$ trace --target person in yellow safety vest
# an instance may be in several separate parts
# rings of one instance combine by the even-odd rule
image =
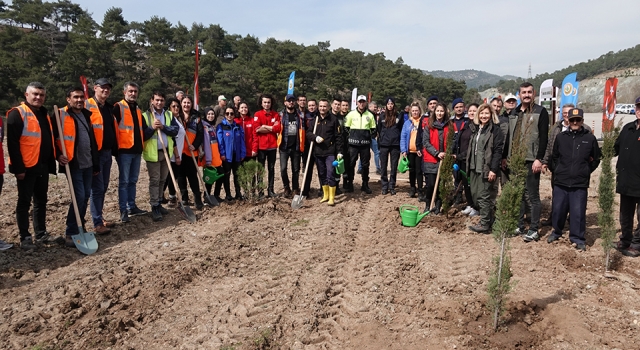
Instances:
[[[118,154],[116,159],[119,169],[119,178],[118,197],[121,222],[126,223],[130,221],[129,216],[145,215],[147,212],[138,208],[135,202],[136,198],[136,186],[139,174],[140,168],[141,157],[143,149],[142,113],[137,104],[137,100],[139,91],[139,86],[133,82],[126,82],[124,85],[124,99],[114,105],[113,113],[118,125],[117,136],[118,134]]]
[[[66,157],[62,151],[58,152],[59,172],[65,174],[65,165],[68,164],[80,218],[83,222],[77,223],[73,203],[70,202],[66,220],[65,243],[66,247],[76,247],[71,236],[79,233],[78,227],[85,224],[85,216],[92,185],[92,178],[100,172],[98,148],[91,122],[91,112],[85,108],[85,99],[83,87],[79,86],[70,88],[67,92],[67,106],[59,111],[62,128],[63,140],[60,140],[59,135],[55,135],[57,149],[66,148]]]
[[[93,177],[90,199],[90,208],[95,234],[106,234],[110,233],[110,228],[116,225],[112,222],[108,222],[103,219],[103,210],[105,195],[109,185],[113,151],[117,153],[117,125],[113,116],[113,105],[107,102],[111,92],[112,84],[105,78],[101,78],[95,81],[94,88],[94,96],[85,101],[85,108],[91,112],[91,121],[95,136],[98,149],[100,168],[100,172]]]
[[[36,241],[47,243],[53,241],[53,237],[46,231],[46,213],[49,173],[55,174],[56,170],[55,160],[56,156],[53,140],[54,124],[47,111],[43,106],[46,98],[46,90],[43,84],[36,82],[30,82],[27,87],[25,93],[25,102],[7,111],[7,146],[9,157],[9,170],[17,179],[18,198],[16,208],[16,220],[19,231],[20,244],[23,249],[32,249],[36,247],[29,231],[29,211],[33,199],[33,226]]]
[[[150,203],[152,211],[152,217],[153,221],[161,221],[164,215],[168,215],[168,211],[161,206],[162,195],[165,181],[169,172],[169,165],[165,158],[165,151],[169,158],[175,143],[174,138],[178,135],[179,127],[178,123],[170,111],[164,109],[165,99],[165,95],[158,91],[152,93],[149,110],[143,113],[143,122],[144,138],[143,157],[146,163],[149,176],[149,183]]]

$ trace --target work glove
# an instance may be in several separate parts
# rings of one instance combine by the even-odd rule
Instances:
[[[316,143],[321,143],[325,140],[321,137],[319,136],[316,136],[316,140],[315,138]]]
[[[343,155],[340,153],[337,154],[337,159],[339,160],[343,158]]]

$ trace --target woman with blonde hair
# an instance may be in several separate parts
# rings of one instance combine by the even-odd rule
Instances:
[[[478,109],[473,121],[476,126],[471,136],[467,153],[466,166],[468,173],[473,201],[480,213],[480,222],[468,228],[473,231],[479,233],[489,233],[494,220],[494,210],[498,189],[496,180],[499,174],[504,140],[498,117],[493,111],[489,104],[484,103]]]

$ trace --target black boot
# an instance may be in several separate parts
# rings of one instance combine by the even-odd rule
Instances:
[[[361,189],[361,191],[367,194],[371,194],[372,192],[372,191],[369,187],[368,182],[363,182]]]
[[[424,188],[420,189],[418,189],[418,201],[421,202],[426,202],[427,200],[426,189]]]

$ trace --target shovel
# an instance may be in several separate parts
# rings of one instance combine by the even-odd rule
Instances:
[[[438,170],[436,178],[431,201],[429,209],[427,212],[430,212],[434,207],[438,190],[440,174],[441,167],[443,162],[441,159],[438,168]]]
[[[299,194],[294,196],[291,205],[292,209],[300,209],[303,201],[305,197],[301,194]],[[307,173],[309,168],[309,164],[311,157],[313,149],[314,142],[312,140],[308,154],[307,160],[305,166],[305,170],[303,175],[303,179],[306,179]],[[313,134],[315,134],[318,122],[318,118],[317,116],[314,125]],[[303,185],[302,188],[301,193],[304,192],[305,186],[306,181],[303,181]]]
[[[204,194],[204,198],[207,203],[213,206],[217,206],[221,205],[219,203],[215,197],[211,197],[209,193],[207,192],[206,187],[203,180],[203,173],[200,172],[200,167],[199,167],[193,151],[190,150],[190,153],[198,173],[198,177],[200,185]],[[188,145],[191,146],[189,139],[185,137],[185,140],[187,140]]]
[[[196,217],[192,210],[187,206],[183,205],[181,200],[177,200],[178,205],[177,209],[184,218],[191,223],[196,223]],[[166,161],[168,165],[170,174],[175,188],[179,190],[179,187],[176,180],[172,169],[170,160],[167,154],[167,150],[162,137],[159,137],[163,149],[163,153]]]
[[[82,221],[80,217],[69,166],[67,162],[65,166],[66,175],[68,182],[72,200],[74,212],[78,228],[79,233],[71,236],[76,247],[82,254],[89,255],[95,253],[98,249],[98,243],[93,232],[84,232]],[[58,107],[54,105],[54,111],[60,139],[62,152],[65,157],[67,157],[66,150],[64,143],[64,136]]]

